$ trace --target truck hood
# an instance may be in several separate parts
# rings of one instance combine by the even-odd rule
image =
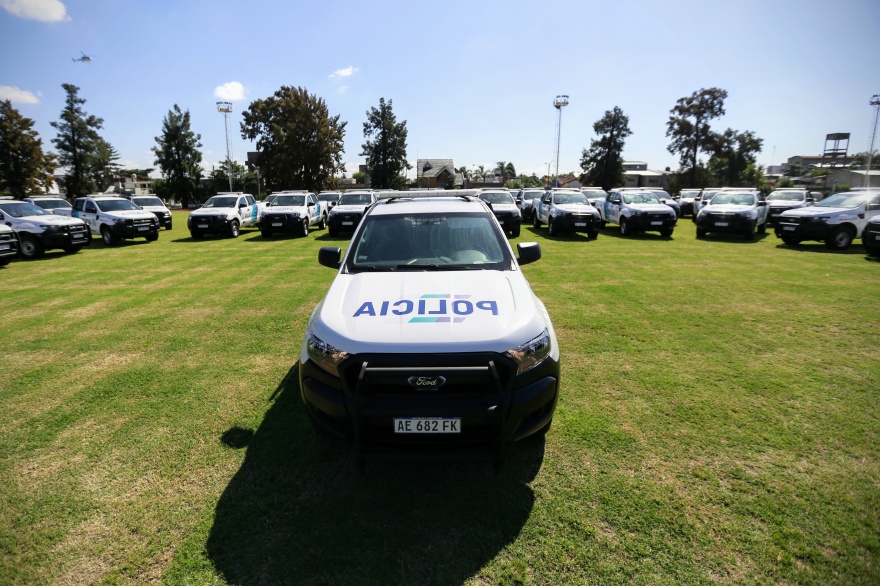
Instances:
[[[862,207],[851,208],[829,207],[819,207],[811,206],[809,207],[786,211],[781,214],[785,217],[808,217],[834,215],[846,213],[850,213],[854,216],[862,211]]]
[[[101,213],[111,217],[117,217],[135,219],[153,219],[155,218],[154,214],[140,210],[120,210],[122,211],[101,212]]]
[[[569,204],[556,205],[557,209],[558,209],[567,213],[578,213],[590,215],[598,215],[596,209],[589,205]]]
[[[336,204],[332,209],[333,212],[341,213],[352,212],[363,213],[366,207],[369,207],[365,205],[340,205]]]
[[[709,205],[703,208],[703,213],[709,214],[710,213],[726,213],[749,212],[755,210],[754,206],[731,204],[719,204],[717,205]]]
[[[21,221],[32,223],[36,225],[71,226],[74,225],[82,225],[84,222],[80,219],[53,214],[48,215],[30,216],[24,216],[17,219]]]
[[[662,204],[640,203],[642,204],[626,204],[630,207],[635,210],[646,212],[674,212],[674,210],[669,206]]]
[[[350,353],[381,352],[397,353],[507,351],[532,339],[550,325],[544,321],[545,312],[520,271],[451,271],[339,274],[313,317],[310,329],[318,338]]]
[[[307,208],[304,206],[271,206],[263,210],[263,214],[282,213],[288,213],[307,214]]]
[[[805,207],[808,203],[801,201],[797,201],[769,200],[767,201],[768,207],[775,208],[783,207],[788,208],[792,208]]]
[[[154,212],[162,212],[171,211],[166,208],[161,206],[150,206],[146,205],[148,206],[139,206],[143,211]]]
[[[195,216],[227,216],[231,213],[235,213],[236,208],[210,208],[208,209],[199,209],[192,211],[190,215]]]
[[[514,204],[492,204],[492,210],[499,212],[515,212],[519,210],[518,206]]]

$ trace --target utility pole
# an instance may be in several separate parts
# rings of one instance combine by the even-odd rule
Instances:
[[[871,184],[870,179],[870,174],[872,167],[872,162],[874,149],[874,145],[878,122],[878,116],[880,116],[880,94],[874,94],[869,103],[875,107],[875,117],[873,125],[872,136],[869,151],[869,155],[864,184],[865,187],[870,187]]]
[[[562,109],[569,104],[569,95],[557,95],[553,103],[554,107],[558,110],[558,115],[556,127],[557,133],[556,147],[555,151],[556,166],[554,182],[558,188],[559,159],[560,155],[561,122]]]
[[[230,139],[228,121],[228,116],[232,111],[232,106],[231,102],[218,102],[216,103],[218,111],[224,115],[225,133],[226,143],[227,165],[229,187],[229,191],[232,192],[233,188],[232,172],[233,170],[230,147]]]

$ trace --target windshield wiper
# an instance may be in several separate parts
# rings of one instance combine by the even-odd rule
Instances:
[[[483,266],[479,265],[465,264],[438,264],[407,264],[397,265],[398,270],[421,270],[428,271],[461,270],[486,270]]]
[[[392,272],[396,270],[396,268],[392,266],[382,265],[352,265],[350,268],[350,272]]]

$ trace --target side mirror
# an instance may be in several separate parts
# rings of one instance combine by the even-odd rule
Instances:
[[[340,247],[323,247],[319,249],[318,260],[320,265],[335,269],[340,269],[341,251]]]
[[[763,200],[761,200],[757,202],[758,207],[759,206],[766,206],[768,205],[767,201]]]
[[[242,208],[246,207],[246,203],[242,202],[240,202],[238,207],[241,208]]]
[[[869,211],[873,211],[880,210],[880,203],[873,203],[868,205],[867,204],[866,210]]]
[[[536,242],[523,242],[517,244],[518,259],[518,263],[520,266],[534,262],[541,258],[541,251],[540,244]]]

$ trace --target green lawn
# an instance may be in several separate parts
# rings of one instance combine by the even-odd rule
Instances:
[[[876,584],[880,583],[880,263],[866,256],[860,242],[844,253],[830,253],[818,242],[790,249],[769,234],[754,243],[715,235],[698,241],[691,221],[681,220],[672,240],[652,234],[623,239],[610,227],[595,242],[576,236],[549,240],[545,229],[524,228],[518,241],[540,241],[545,257],[523,269],[554,320],[562,352],[562,388],[554,425],[546,440],[517,443],[497,476],[490,464],[371,464],[359,475],[350,445],[322,440],[313,431],[300,402],[296,371],[301,339],[309,315],[335,275],[316,263],[319,245],[347,245],[319,230],[304,238],[263,238],[247,228],[238,239],[190,240],[183,212],[175,212],[175,228],[153,244],[138,240],[107,249],[98,239],[78,255],[51,252],[39,261],[13,263],[0,271],[4,303],[0,384],[0,573],[1,584],[169,583],[174,584]]]

